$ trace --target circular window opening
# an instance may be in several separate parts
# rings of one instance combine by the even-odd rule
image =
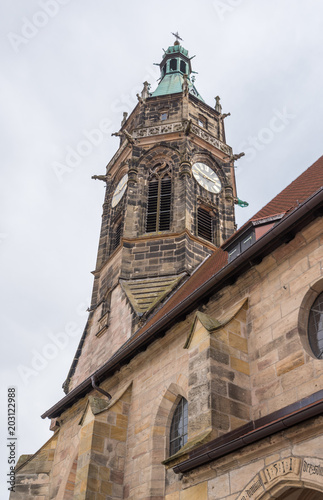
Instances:
[[[308,323],[308,331],[309,343],[315,357],[319,359],[323,359],[323,293],[321,293],[316,299],[311,308],[310,311]]]

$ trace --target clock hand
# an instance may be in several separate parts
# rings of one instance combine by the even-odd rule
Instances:
[[[115,191],[115,195],[119,194],[119,193],[123,188],[126,184],[126,182],[124,182],[124,183],[119,189]]]
[[[202,173],[201,174],[202,176],[207,179],[214,183],[218,182],[213,179],[209,177]]]

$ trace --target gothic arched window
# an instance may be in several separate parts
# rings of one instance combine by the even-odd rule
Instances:
[[[319,359],[323,359],[323,291],[316,299],[312,306],[310,310],[308,324],[308,333],[309,343],[315,357]]]
[[[177,406],[174,413],[171,424],[170,433],[170,456],[174,455],[176,452],[186,444],[188,435],[188,403],[186,399],[182,397]]]
[[[166,231],[170,229],[171,209],[171,178],[167,175],[162,178],[153,177],[149,182],[148,193],[146,228],[146,232]]]

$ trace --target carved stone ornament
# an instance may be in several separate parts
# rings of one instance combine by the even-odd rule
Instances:
[[[137,183],[138,177],[138,170],[134,163],[131,163],[129,167],[128,174],[128,183],[129,185],[133,185]]]
[[[185,160],[181,162],[180,167],[180,177],[182,177],[186,176],[191,177],[192,174],[191,169],[192,169],[191,162],[187,161],[189,160]]]
[[[188,83],[187,74],[184,74],[183,76],[183,80],[182,87],[183,95],[186,96],[188,95],[189,88],[188,87]]]
[[[176,123],[160,125],[157,126],[147,127],[135,130],[133,133],[133,137],[136,138],[148,137],[151,136],[164,134],[169,133],[182,131],[183,129],[183,123],[181,122],[176,122]]]
[[[229,201],[233,201],[233,190],[232,186],[225,186],[224,190],[225,194],[225,199]]]
[[[133,139],[159,135],[176,132],[182,132],[186,131],[187,127],[187,123],[181,122],[177,122],[169,124],[142,128],[138,129],[133,132]],[[190,124],[189,132],[193,133],[226,154],[232,156],[232,148],[213,136],[212,135],[196,125]]]
[[[212,211],[216,212],[218,209],[217,205],[208,197],[206,196],[199,196],[197,199],[197,207],[203,206],[204,205],[209,207],[212,208]],[[214,214],[215,216],[215,213]]]
[[[171,167],[166,161],[162,161],[154,165],[154,167],[149,168],[149,176],[152,177],[163,178],[166,174],[171,175]]]
[[[210,134],[201,128],[196,125],[192,124],[191,129],[192,132],[217,148],[226,154],[230,155],[231,157],[232,153],[232,148]]]

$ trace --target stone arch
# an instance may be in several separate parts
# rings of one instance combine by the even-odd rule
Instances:
[[[316,486],[305,484],[301,481],[285,480],[279,483],[270,490],[260,497],[259,500],[267,500],[268,494],[272,495],[268,498],[273,498],[279,500],[323,500],[323,490],[317,488]]]
[[[278,500],[323,500],[323,460],[315,457],[301,457],[289,456],[285,458],[272,463],[260,470],[237,496],[235,500],[266,500],[270,498],[274,498]],[[297,495],[297,493],[304,493],[304,495]]]
[[[142,163],[147,169],[151,166],[156,163],[160,160],[166,159],[170,162],[172,167],[176,164],[180,162],[180,154],[178,150],[173,147],[169,145],[162,145],[158,144],[153,146],[142,154],[138,161],[138,166],[142,166]]]
[[[299,309],[298,320],[298,330],[301,342],[305,351],[309,354],[312,358],[317,359],[314,355],[310,346],[308,336],[308,322],[309,314],[311,307],[319,294],[323,292],[323,277],[311,286],[303,298],[302,302]]]
[[[172,417],[175,409],[178,403],[183,396],[187,400],[187,392],[183,387],[183,386],[176,383],[171,383],[163,392],[160,397],[154,417],[151,432],[151,444],[152,452],[150,486],[150,494],[153,496],[164,496],[165,488],[165,467],[162,463],[168,456],[169,439],[168,439]]]
[[[137,185],[141,195],[140,213],[138,221],[139,231],[141,234],[161,231],[175,231],[177,218],[174,211],[176,206],[175,201],[175,195],[177,183],[174,183],[174,178],[179,175],[180,155],[178,151],[172,147],[158,144],[154,146],[144,153],[138,161],[138,169],[139,175],[143,181]],[[162,192],[167,205],[163,210],[163,216],[159,217],[160,211],[160,207]],[[157,201],[158,208],[156,213],[155,201],[156,191],[158,192]],[[156,227],[154,228],[155,217],[156,219]],[[150,199],[152,202],[150,206]]]

